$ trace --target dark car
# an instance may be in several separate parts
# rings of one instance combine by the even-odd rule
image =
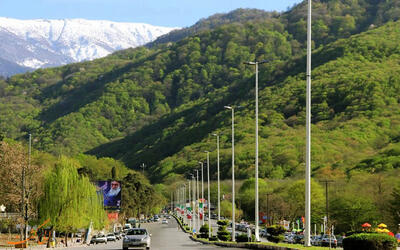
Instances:
[[[321,246],[330,246],[336,248],[337,246],[337,241],[335,236],[333,235],[323,235],[321,241]]]

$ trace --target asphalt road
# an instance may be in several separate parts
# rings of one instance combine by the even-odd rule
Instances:
[[[175,220],[172,217],[169,221],[169,224],[162,224],[161,222],[149,223],[145,223],[140,226],[147,228],[152,235],[151,240],[151,250],[192,250],[215,249],[239,249],[237,248],[223,248],[212,245],[204,245],[200,243],[192,241],[188,236],[189,235],[184,233],[179,229],[178,231],[178,225]],[[88,247],[73,247],[69,248],[75,250],[98,249],[105,250],[105,249],[114,250],[118,250],[122,249],[122,241],[120,241],[104,244],[93,245]]]

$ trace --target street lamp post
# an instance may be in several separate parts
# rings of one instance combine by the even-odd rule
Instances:
[[[259,200],[258,179],[258,128],[258,65],[261,64],[265,63],[267,61],[263,60],[265,61],[257,62],[259,61],[251,62],[247,62],[244,64],[251,65],[255,65],[255,237],[256,241],[260,241],[259,236]]]
[[[202,225],[204,225],[204,180],[203,167],[204,169],[203,164],[203,162],[199,162],[201,166],[201,194],[202,200],[201,198],[202,204]]]
[[[220,219],[220,162],[219,145],[219,136],[218,134],[214,134],[212,135],[217,137],[217,183],[218,191],[217,195],[218,203],[217,201],[218,211],[218,222]]]
[[[207,202],[208,208],[208,218],[209,238],[211,238],[211,211],[210,213],[211,208],[210,191],[210,178],[209,165],[210,167],[209,158],[209,151],[205,151],[207,154],[207,177],[208,181],[207,185],[208,191],[208,204]]]
[[[235,241],[235,187],[234,168],[234,110],[233,106],[224,106],[224,108],[231,110],[232,114],[232,241]]]
[[[199,207],[199,183],[198,185],[199,181],[199,172],[196,168],[195,172],[196,170],[196,204],[195,202],[197,209],[197,228],[196,232],[198,233],[199,232],[200,224]]]
[[[191,211],[190,212],[191,208],[191,180],[189,177],[188,184],[188,198],[189,208],[187,210],[187,218],[189,222],[189,224],[190,232],[192,229],[192,219],[190,218],[188,218],[188,216]]]
[[[311,204],[311,41],[311,17],[312,11],[311,0],[308,0],[308,8],[307,31],[307,70],[306,75],[307,79],[306,102],[306,167],[305,180],[306,178],[305,187],[305,237],[304,246],[311,246],[310,238],[310,234]]]

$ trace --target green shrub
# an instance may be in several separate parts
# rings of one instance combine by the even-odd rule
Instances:
[[[286,230],[283,226],[279,225],[274,225],[267,227],[267,232],[270,234],[275,236],[283,234],[287,231]]]
[[[216,223],[220,226],[227,226],[229,224],[229,220],[220,220]]]
[[[286,231],[286,230],[283,226],[279,225],[273,225],[268,227],[267,228],[267,232],[271,235],[267,236],[267,239],[272,242],[277,243],[281,242],[284,240],[284,236],[283,235]]]
[[[208,238],[209,228],[209,224],[206,224],[202,225],[199,231],[200,233],[199,238]],[[212,232],[212,227],[211,230]]]
[[[218,241],[217,235],[216,237],[215,235],[211,237],[210,236],[209,241]]]
[[[224,241],[230,241],[231,239],[231,232],[227,231],[226,226],[227,225],[221,225],[218,229],[217,236],[219,240]]]
[[[249,242],[249,238],[248,238],[247,234],[241,233],[243,234],[239,234],[236,238],[236,242]],[[256,236],[252,235],[251,236],[250,242],[254,242],[255,241],[255,237]]]
[[[369,250],[395,250],[397,245],[397,240],[393,237],[386,234],[376,233],[361,233],[359,234],[354,234],[348,237],[343,240],[343,244],[344,250],[354,250],[358,249]]]
[[[283,242],[284,238],[284,236],[282,235],[274,235],[276,236],[271,235],[269,236],[267,236],[268,241],[276,243]]]
[[[188,226],[184,226],[185,231],[190,231],[190,227]]]

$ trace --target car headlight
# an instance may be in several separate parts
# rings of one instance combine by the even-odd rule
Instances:
[[[142,241],[147,241],[147,239],[149,238],[145,237],[140,240]]]

